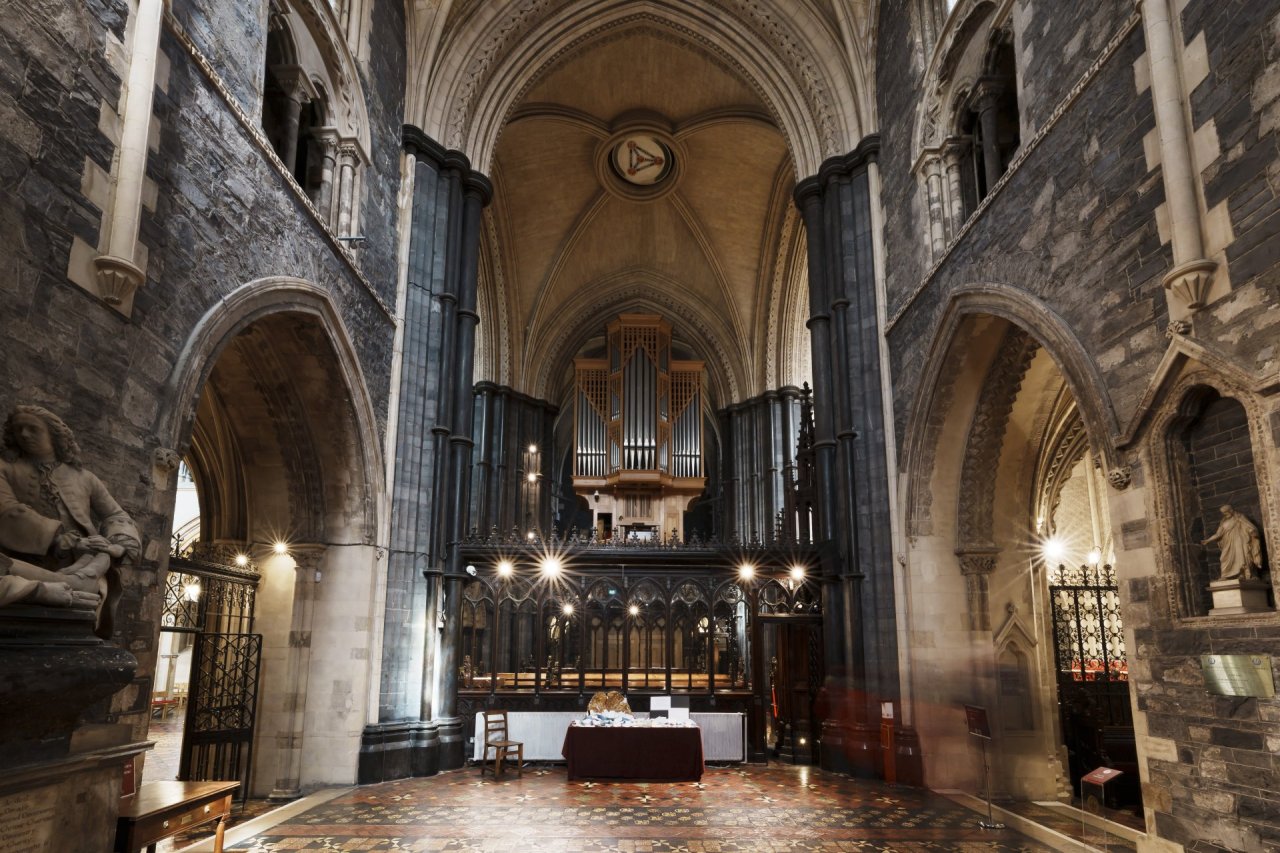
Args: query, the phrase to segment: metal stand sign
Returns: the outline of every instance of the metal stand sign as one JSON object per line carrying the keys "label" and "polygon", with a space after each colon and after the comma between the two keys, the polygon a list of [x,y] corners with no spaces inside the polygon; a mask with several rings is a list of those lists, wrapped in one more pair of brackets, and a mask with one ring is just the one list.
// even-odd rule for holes
{"label": "metal stand sign", "polygon": [[979,739],[982,747],[984,782],[988,814],[987,819],[978,821],[978,826],[984,829],[1003,829],[1005,825],[994,821],[990,779],[990,771],[987,750],[987,744],[991,739],[991,733],[986,709],[981,707],[965,705],[966,722],[969,734]]}
{"label": "metal stand sign", "polygon": [[[1087,833],[1085,829],[1087,809],[1087,804],[1084,794],[1086,784],[1097,785],[1100,790],[1100,807],[1105,807],[1106,803],[1105,796],[1105,785],[1124,773],[1122,771],[1102,766],[1081,777],[1080,784],[1080,794],[1082,821],[1082,840],[1086,837]],[[1109,849],[1109,834],[1103,829],[1104,850]]]}

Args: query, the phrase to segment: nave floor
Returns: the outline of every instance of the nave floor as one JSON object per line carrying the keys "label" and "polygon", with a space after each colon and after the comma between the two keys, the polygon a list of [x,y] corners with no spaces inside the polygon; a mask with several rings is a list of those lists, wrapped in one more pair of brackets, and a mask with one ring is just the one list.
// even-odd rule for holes
{"label": "nave floor", "polygon": [[308,809],[251,838],[227,846],[227,850],[272,853],[283,851],[509,851],[521,853],[576,851],[631,853],[768,853],[780,851],[1042,851],[1053,850],[1012,830],[985,831],[976,826],[977,814],[931,792],[851,779],[802,766],[708,768],[701,783],[568,783],[564,767],[527,769],[521,781],[511,774],[498,781],[480,778],[475,768],[354,789]]}

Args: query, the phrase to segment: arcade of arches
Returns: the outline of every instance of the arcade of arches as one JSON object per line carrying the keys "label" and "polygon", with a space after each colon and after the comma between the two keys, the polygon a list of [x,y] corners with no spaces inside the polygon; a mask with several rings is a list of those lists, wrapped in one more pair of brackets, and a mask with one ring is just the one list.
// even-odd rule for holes
{"label": "arcade of arches", "polygon": [[[0,474],[0,640],[6,712],[0,730],[0,848],[107,851],[125,790],[162,779],[239,781],[239,797],[281,803],[359,785],[352,797],[472,802],[449,772],[479,757],[477,715],[507,710],[534,734],[585,711],[596,691],[620,690],[638,712],[667,695],[701,721],[707,760],[744,762],[750,790],[802,781],[817,809],[887,801],[855,779],[895,784],[932,822],[916,837],[829,815],[851,835],[796,834],[807,845],[959,844],[980,837],[929,790],[966,802],[989,788],[1010,822],[1092,806],[1122,845],[1142,851],[1267,850],[1280,843],[1280,629],[1275,586],[1280,559],[1280,120],[1280,1],[1114,0],[1075,4],[1004,0],[254,0],[53,0],[12,10],[0,26],[1,403],[7,417]],[[549,770],[523,793],[555,800],[569,785]],[[610,825],[599,849],[625,849],[630,836]],[[327,804],[297,824],[341,824]],[[1120,775],[1092,789],[1087,774],[1105,766]],[[242,836],[249,849],[301,849]],[[785,820],[765,795],[758,820]]]}

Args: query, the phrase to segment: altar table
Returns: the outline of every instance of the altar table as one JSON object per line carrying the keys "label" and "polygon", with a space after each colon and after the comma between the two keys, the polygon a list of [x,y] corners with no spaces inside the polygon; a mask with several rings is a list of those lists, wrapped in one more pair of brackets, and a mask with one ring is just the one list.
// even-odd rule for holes
{"label": "altar table", "polygon": [[683,782],[700,781],[703,771],[703,753],[701,731],[696,727],[652,727],[630,726],[606,727],[568,726],[561,755],[568,761],[568,779],[572,781],[585,779]]}

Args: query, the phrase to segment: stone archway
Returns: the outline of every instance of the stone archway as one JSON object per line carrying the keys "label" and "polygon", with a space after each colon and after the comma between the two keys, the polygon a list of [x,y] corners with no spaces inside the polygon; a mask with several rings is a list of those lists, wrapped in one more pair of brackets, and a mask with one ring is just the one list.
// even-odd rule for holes
{"label": "stone archway", "polygon": [[1052,798],[1066,789],[1047,583],[1043,547],[1052,529],[1086,525],[1075,538],[1086,544],[1062,559],[1082,562],[1093,546],[1111,552],[1106,478],[1114,431],[1095,428],[1110,421],[1108,399],[1096,390],[1091,369],[1047,312],[1027,319],[1028,307],[993,286],[963,294],[947,308],[929,356],[929,380],[913,408],[903,466],[908,540],[906,559],[909,623],[932,638],[929,645],[914,643],[906,656],[916,725],[921,735],[928,785],[950,787],[976,783],[981,764],[962,723],[962,703],[992,708],[995,788],[1021,798]]}
{"label": "stone archway", "polygon": [[202,529],[206,540],[231,546],[251,556],[260,570],[254,631],[262,636],[262,659],[251,793],[288,797],[320,784],[354,782],[360,729],[368,703],[375,700],[379,637],[371,630],[380,611],[378,538],[384,496],[380,438],[364,378],[340,316],[325,291],[302,280],[279,278],[245,284],[204,317],[191,335],[168,385],[169,399],[156,432],[189,460],[203,496]]}

